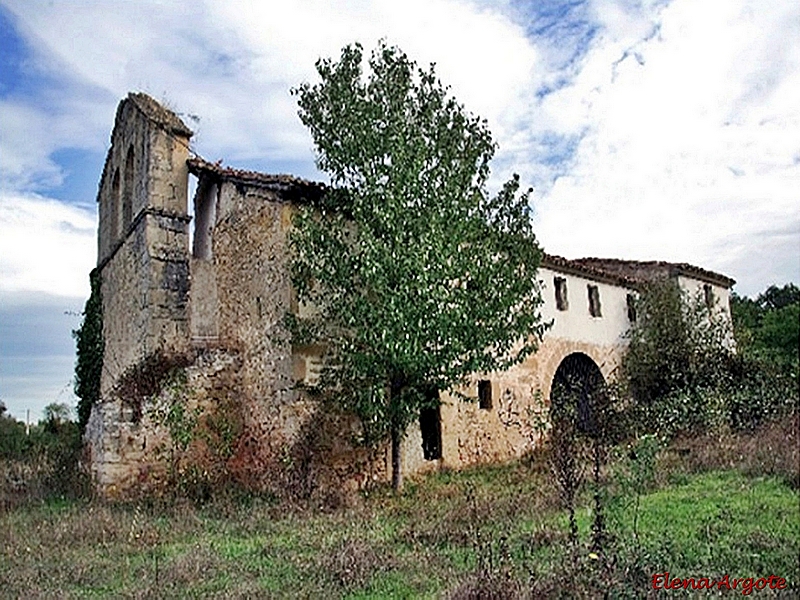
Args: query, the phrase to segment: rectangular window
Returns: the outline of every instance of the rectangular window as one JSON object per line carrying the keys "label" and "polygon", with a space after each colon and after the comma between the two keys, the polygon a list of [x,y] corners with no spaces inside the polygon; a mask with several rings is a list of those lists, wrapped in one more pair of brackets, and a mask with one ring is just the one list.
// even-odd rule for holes
{"label": "rectangular window", "polygon": [[713,308],[715,300],[712,286],[709,284],[704,284],[703,288],[704,294],[704,300],[706,305],[709,310]]}
{"label": "rectangular window", "polygon": [[557,310],[562,311],[566,311],[568,308],[567,288],[566,279],[562,277],[554,277],[554,282],[556,305]]}
{"label": "rectangular window", "polygon": [[629,322],[634,323],[636,320],[636,313],[635,298],[633,294],[627,294],[626,300],[627,304],[627,310],[628,318]]}
{"label": "rectangular window", "polygon": [[480,409],[487,410],[491,410],[493,406],[492,391],[491,381],[487,380],[480,380],[478,383],[478,396]]}
{"label": "rectangular window", "polygon": [[587,285],[589,304],[589,312],[592,317],[601,317],[601,306],[599,292],[597,285]]}

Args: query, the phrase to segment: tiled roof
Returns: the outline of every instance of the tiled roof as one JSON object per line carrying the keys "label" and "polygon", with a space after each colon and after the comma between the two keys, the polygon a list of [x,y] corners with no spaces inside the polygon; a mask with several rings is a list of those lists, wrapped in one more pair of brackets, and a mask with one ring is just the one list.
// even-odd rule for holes
{"label": "tiled roof", "polygon": [[[595,280],[625,287],[635,288],[653,280],[681,275],[729,288],[736,282],[729,277],[685,263],[672,263],[661,261],[637,261],[614,259],[595,258],[567,259],[557,255],[544,254],[541,266],[562,272],[583,276]],[[210,175],[221,180],[264,188],[279,192],[282,198],[291,201],[313,201],[320,198],[326,189],[326,185],[285,174],[276,175],[224,167],[219,163],[212,163],[198,157],[187,160],[190,172],[197,176]]]}
{"label": "tiled roof", "polygon": [[724,287],[730,288],[736,281],[724,275],[685,263],[673,263],[662,261],[639,261],[590,257],[577,259],[568,259],[558,256],[546,254],[543,259],[542,266],[579,275],[584,275],[590,278],[628,287],[635,287],[655,280],[679,276],[689,277]]}
{"label": "tiled roof", "polygon": [[187,163],[191,173],[199,177],[203,175],[210,175],[220,180],[227,181],[238,184],[250,185],[279,192],[284,199],[297,201],[318,199],[324,192],[326,188],[324,184],[307,180],[286,174],[267,174],[259,172],[224,167],[218,163],[212,163],[198,157],[189,159]]}
{"label": "tiled roof", "polygon": [[609,272],[586,265],[581,264],[577,261],[558,256],[545,253],[542,258],[541,267],[550,269],[564,273],[580,276],[610,284],[633,288],[640,284],[638,280]]}

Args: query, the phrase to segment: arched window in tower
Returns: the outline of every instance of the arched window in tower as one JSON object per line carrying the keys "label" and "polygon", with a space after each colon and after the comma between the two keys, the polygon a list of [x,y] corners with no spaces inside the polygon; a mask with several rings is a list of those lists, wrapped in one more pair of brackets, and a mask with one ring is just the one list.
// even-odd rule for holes
{"label": "arched window in tower", "polygon": [[125,163],[123,192],[122,205],[122,222],[123,232],[127,234],[127,230],[131,223],[132,217],[132,209],[134,181],[134,166],[135,164],[133,147],[131,145],[128,150]]}
{"label": "arched window in tower", "polygon": [[119,228],[120,192],[120,181],[119,168],[116,168],[112,177],[111,194],[108,205],[109,222],[108,226],[109,238],[112,242],[116,240],[120,234]]}

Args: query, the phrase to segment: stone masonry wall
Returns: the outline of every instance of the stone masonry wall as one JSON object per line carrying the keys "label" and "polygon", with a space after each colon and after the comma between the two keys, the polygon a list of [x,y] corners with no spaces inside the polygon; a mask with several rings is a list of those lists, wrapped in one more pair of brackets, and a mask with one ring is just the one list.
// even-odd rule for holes
{"label": "stone masonry wall", "polygon": [[100,403],[94,407],[86,434],[94,477],[105,486],[120,475],[121,463],[135,464],[143,459],[136,452],[127,457],[122,449],[129,439],[136,439],[141,423],[129,411],[130,401],[119,388],[120,379],[143,360],[157,352],[178,354],[188,350],[188,315],[187,308],[189,281],[188,246],[188,217],[186,204],[188,141],[191,132],[173,115],[142,95],[132,95],[120,104],[98,195],[100,218],[98,246],[98,268],[101,274],[103,303],[104,366],[101,378]]}
{"label": "stone masonry wall", "polygon": [[[355,491],[371,483],[390,480],[389,443],[370,450],[356,445],[360,425],[352,416],[321,408],[297,390],[296,382],[313,377],[319,366],[320,348],[294,348],[283,320],[293,307],[288,240],[294,204],[309,188],[288,177],[239,172],[195,160],[189,161],[201,179],[194,207],[202,238],[190,254],[187,204],[189,131],[177,117],[146,96],[133,94],[121,103],[98,193],[99,211],[98,267],[102,277],[105,349],[100,403],[93,408],[86,433],[93,474],[100,492],[110,497],[156,492],[181,477],[212,484],[228,478],[249,487],[312,498],[334,490]],[[633,289],[597,280],[577,267],[566,273],[542,267],[543,319],[555,323],[537,352],[522,364],[502,373],[479,374],[461,393],[476,400],[478,380],[491,381],[491,408],[444,393],[441,409],[441,459],[425,460],[420,423],[410,425],[402,446],[405,475],[520,457],[540,444],[548,428],[550,388],[559,364],[572,353],[584,353],[597,364],[606,380],[612,380],[625,345],[624,333],[630,326],[627,300]],[[554,292],[557,283],[569,291],[569,307],[556,307]],[[602,315],[590,307],[595,294],[601,299]],[[727,288],[714,296],[727,306]],[[151,376],[157,385],[136,387]]]}
{"label": "stone masonry wall", "polygon": [[[623,345],[602,346],[547,336],[537,352],[521,364],[501,373],[492,373],[476,378],[476,384],[461,392],[474,399],[471,403],[449,395],[444,396],[441,410],[443,446],[442,464],[455,468],[478,463],[505,461],[523,456],[541,443],[548,429],[551,385],[559,364],[570,354],[578,352],[588,355],[599,367],[607,381],[612,380],[621,357]],[[481,409],[477,400],[477,379],[491,380],[493,405],[489,410]]]}

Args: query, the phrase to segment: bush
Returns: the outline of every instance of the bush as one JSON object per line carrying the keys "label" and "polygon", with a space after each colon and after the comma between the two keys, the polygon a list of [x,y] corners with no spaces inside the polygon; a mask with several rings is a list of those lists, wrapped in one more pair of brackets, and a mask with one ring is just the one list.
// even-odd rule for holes
{"label": "bush", "polygon": [[[791,343],[793,333],[785,328],[784,313],[770,312],[776,316],[757,321],[766,325],[753,334],[756,320],[754,305],[733,298],[734,327],[722,307],[708,307],[702,297],[691,297],[670,280],[651,284],[643,290],[637,305],[637,322],[630,335],[630,344],[623,361],[621,382],[632,401],[627,411],[630,433],[655,432],[670,435],[680,432],[727,426],[737,429],[751,429],[764,422],[789,415],[798,408],[798,362],[785,352],[755,345],[754,339],[774,339],[777,348]],[[737,319],[752,324],[745,328]],[[775,310],[791,309],[791,305]]]}
{"label": "bush", "polygon": [[89,479],[81,465],[82,447],[81,432],[78,424],[68,419],[69,411],[67,405],[52,404],[45,408],[45,418],[27,432],[24,424],[0,413],[0,509],[8,509],[24,503],[54,499],[73,499],[87,496],[90,491]]}

